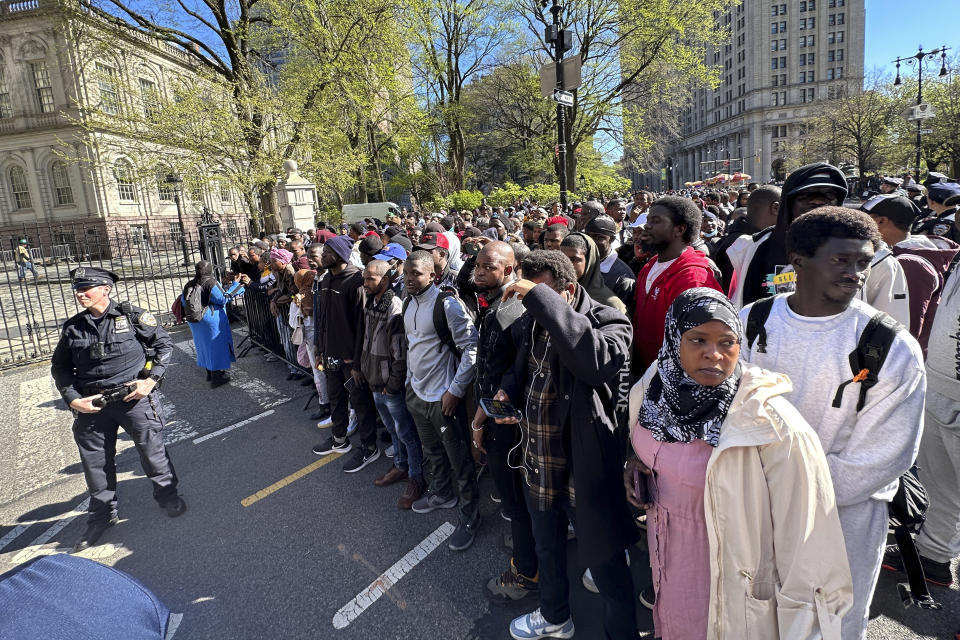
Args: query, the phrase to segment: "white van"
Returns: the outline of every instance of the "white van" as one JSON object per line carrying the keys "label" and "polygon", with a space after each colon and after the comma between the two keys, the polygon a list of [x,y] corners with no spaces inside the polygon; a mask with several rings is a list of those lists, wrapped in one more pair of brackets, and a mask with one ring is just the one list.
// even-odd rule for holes
{"label": "white van", "polygon": [[374,218],[382,221],[390,214],[400,215],[400,207],[396,204],[392,202],[376,202],[378,203],[354,204],[350,204],[342,206],[342,222],[349,224],[363,220],[366,218]]}

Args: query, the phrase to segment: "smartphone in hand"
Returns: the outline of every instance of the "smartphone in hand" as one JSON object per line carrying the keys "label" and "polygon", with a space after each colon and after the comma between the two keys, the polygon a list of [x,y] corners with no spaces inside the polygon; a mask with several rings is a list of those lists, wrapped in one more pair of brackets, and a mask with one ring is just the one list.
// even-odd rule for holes
{"label": "smartphone in hand", "polygon": [[636,468],[633,472],[633,483],[634,497],[637,502],[642,505],[647,504],[651,502],[646,477],[640,478],[641,474]]}

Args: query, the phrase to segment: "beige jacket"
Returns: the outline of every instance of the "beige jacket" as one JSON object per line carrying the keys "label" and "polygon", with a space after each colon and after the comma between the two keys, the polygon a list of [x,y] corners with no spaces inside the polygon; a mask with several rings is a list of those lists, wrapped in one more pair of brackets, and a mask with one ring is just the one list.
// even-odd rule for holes
{"label": "beige jacket", "polygon": [[[839,640],[842,617],[853,605],[852,582],[828,467],[817,435],[783,395],[793,389],[788,377],[753,367],[745,367],[737,393],[722,428],[719,443],[708,462],[705,495],[705,515],[711,556],[708,640],[805,640],[810,639]],[[634,429],[645,389],[656,370],[655,362],[630,393],[630,417]]]}

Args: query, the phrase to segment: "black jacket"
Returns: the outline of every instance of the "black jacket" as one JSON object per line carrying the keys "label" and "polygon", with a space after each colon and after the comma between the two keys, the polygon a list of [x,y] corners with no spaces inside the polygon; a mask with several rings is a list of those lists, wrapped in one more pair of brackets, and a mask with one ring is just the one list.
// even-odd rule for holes
{"label": "black jacket", "polygon": [[347,265],[338,275],[328,271],[314,287],[315,344],[320,355],[326,358],[333,358],[339,360],[349,359],[354,360],[354,368],[359,368],[359,359],[362,349],[364,318],[364,297],[362,287],[363,279],[361,271],[355,266]]}
{"label": "black jacket", "polygon": [[628,355],[632,338],[631,323],[623,313],[595,301],[578,285],[575,303],[571,306],[546,285],[538,284],[522,300],[527,313],[511,325],[509,333],[514,360],[512,366],[502,377],[501,386],[516,407],[523,408],[528,373],[527,362],[531,345],[532,323],[536,322],[547,331],[551,342],[551,370],[556,374],[557,416],[564,426],[576,496],[578,547],[580,561],[585,567],[605,562],[638,540],[638,530],[629,512],[622,480],[624,461],[622,441],[615,431],[617,413],[626,413],[625,405],[629,390],[628,375],[629,368]]}

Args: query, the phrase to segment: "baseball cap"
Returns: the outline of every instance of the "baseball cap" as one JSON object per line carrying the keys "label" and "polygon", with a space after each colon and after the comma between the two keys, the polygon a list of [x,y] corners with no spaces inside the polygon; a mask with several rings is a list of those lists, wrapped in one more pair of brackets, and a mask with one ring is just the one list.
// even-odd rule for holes
{"label": "baseball cap", "polygon": [[437,232],[424,233],[416,248],[430,251],[436,248],[442,248],[449,251],[449,241],[443,233]]}
{"label": "baseball cap", "polygon": [[383,248],[381,252],[374,256],[374,260],[381,260],[388,261],[394,259],[402,261],[406,260],[407,256],[406,250],[399,243],[390,243]]}
{"label": "baseball cap", "polygon": [[363,254],[370,255],[376,255],[382,250],[384,246],[379,236],[375,234],[366,236],[359,242],[358,251]]}
{"label": "baseball cap", "polygon": [[599,215],[592,219],[586,226],[584,230],[588,234],[594,233],[606,235],[612,238],[616,236],[616,224],[612,217],[605,215]]}

